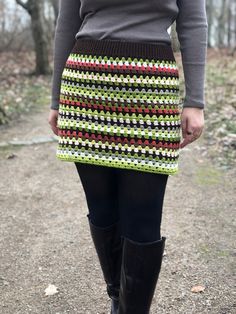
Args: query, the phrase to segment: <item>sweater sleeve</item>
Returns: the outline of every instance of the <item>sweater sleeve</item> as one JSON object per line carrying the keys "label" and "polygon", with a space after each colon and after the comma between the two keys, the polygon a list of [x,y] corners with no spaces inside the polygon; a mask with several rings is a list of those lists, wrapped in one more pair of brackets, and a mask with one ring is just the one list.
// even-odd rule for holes
{"label": "sweater sleeve", "polygon": [[187,0],[177,0],[177,4],[179,8],[179,12],[176,21],[176,29],[179,41],[185,82],[185,95],[183,107],[190,107],[205,108],[205,98],[204,94],[205,80],[205,69],[207,49],[207,32],[208,26],[206,14],[205,0],[197,0],[193,1]]}
{"label": "sweater sleeve", "polygon": [[76,41],[75,36],[78,31],[82,21],[79,14],[80,12],[80,1],[76,0],[59,0],[59,13],[56,26],[54,42],[53,63],[53,71],[51,89],[51,101],[50,108],[58,110],[59,106],[60,89],[61,81],[61,76],[67,59]]}

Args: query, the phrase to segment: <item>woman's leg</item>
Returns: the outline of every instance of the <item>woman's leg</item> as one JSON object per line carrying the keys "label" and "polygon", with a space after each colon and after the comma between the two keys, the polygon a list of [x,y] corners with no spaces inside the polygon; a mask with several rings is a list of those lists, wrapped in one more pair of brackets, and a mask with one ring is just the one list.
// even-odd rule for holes
{"label": "woman's leg", "polygon": [[161,223],[163,202],[168,175],[151,173],[132,170],[127,170],[119,172],[119,210],[121,221],[121,231],[124,239],[122,260],[119,299],[119,314],[139,314],[150,313],[150,308],[152,301],[161,266],[165,243],[165,237],[161,237],[160,231]]}
{"label": "woman's leg", "polygon": [[120,275],[122,255],[123,241],[120,235],[119,224],[117,184],[116,169],[111,167],[92,165],[89,164],[75,163],[79,175],[86,195],[89,212],[88,217],[90,230],[91,234],[107,286],[107,292],[112,301],[111,306],[111,313],[116,314],[118,309],[118,304],[120,281]]}
{"label": "woman's leg", "polygon": [[119,220],[117,192],[117,186],[116,169],[111,167],[100,166],[75,162],[76,167],[81,180],[82,185],[86,196],[89,213],[90,218],[93,224],[100,227],[105,227],[111,225]]}
{"label": "woman's leg", "polygon": [[121,220],[121,230],[123,235],[137,242],[149,242],[157,240],[161,238],[161,227],[162,211],[166,186],[168,178],[168,175],[164,174],[159,174],[144,172],[133,170],[124,170],[120,169],[118,180],[119,184],[119,212]]}

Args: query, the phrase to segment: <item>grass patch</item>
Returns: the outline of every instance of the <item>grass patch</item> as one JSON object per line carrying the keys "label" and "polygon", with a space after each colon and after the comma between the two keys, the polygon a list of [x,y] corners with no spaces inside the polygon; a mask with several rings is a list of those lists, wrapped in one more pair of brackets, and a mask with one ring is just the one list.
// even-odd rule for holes
{"label": "grass patch", "polygon": [[220,183],[222,175],[223,175],[222,171],[219,170],[211,166],[203,164],[204,165],[199,166],[196,170],[194,178],[196,183],[200,185],[206,185],[204,186],[213,185]]}

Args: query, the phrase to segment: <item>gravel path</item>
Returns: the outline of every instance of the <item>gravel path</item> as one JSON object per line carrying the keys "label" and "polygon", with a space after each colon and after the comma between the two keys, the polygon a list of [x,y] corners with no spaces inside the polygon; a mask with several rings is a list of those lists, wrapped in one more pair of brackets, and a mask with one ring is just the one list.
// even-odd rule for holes
{"label": "gravel path", "polygon": [[[110,306],[97,257],[90,237],[86,214],[87,210],[84,193],[74,164],[55,159],[56,141],[46,143],[40,143],[31,145],[2,147],[0,151],[0,170],[1,174],[0,193],[1,218],[0,223],[0,314],[61,314],[65,313],[92,314],[108,314]],[[170,177],[167,186],[163,213],[162,232],[167,238],[163,265],[152,306],[151,314],[201,314],[205,313],[218,314],[236,314],[234,267],[235,247],[235,218],[233,214],[236,201],[236,170],[223,170],[212,164],[202,152],[201,147],[205,140],[201,138],[181,150],[179,174]],[[52,136],[52,132],[47,122],[48,110],[45,106],[42,111],[29,115],[9,128],[1,129],[1,142],[13,140],[29,140],[36,137]],[[52,283],[58,288],[58,293],[46,297],[44,290]],[[191,288],[199,284],[205,288],[203,292],[195,293],[191,292]]]}

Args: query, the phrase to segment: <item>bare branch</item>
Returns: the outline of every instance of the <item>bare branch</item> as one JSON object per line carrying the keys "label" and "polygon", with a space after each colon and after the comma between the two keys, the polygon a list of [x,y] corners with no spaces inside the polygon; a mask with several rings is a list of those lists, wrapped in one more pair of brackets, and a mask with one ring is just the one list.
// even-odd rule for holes
{"label": "bare branch", "polygon": [[29,11],[29,5],[28,1],[26,2],[25,2],[21,0],[16,0],[16,3],[23,7],[25,10]]}

